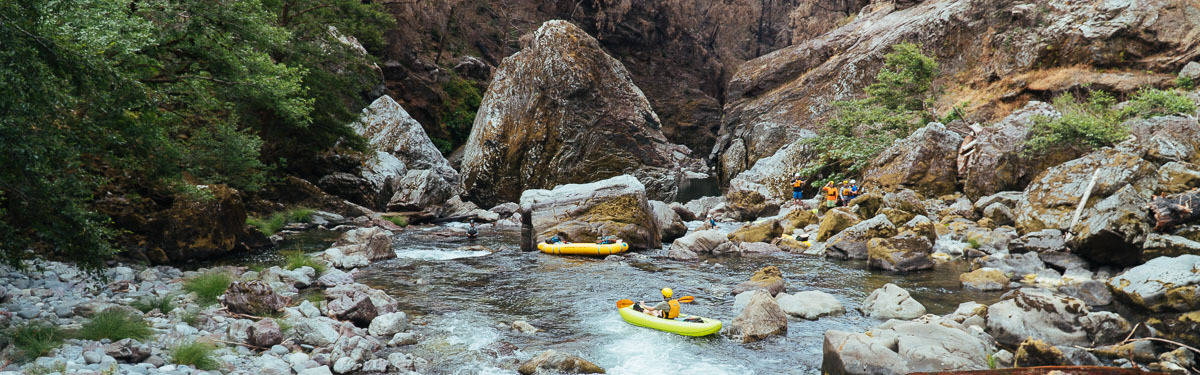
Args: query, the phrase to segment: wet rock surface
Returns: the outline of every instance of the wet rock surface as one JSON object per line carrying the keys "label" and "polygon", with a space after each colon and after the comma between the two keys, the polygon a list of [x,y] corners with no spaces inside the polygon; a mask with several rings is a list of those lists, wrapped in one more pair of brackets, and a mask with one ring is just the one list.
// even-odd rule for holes
{"label": "wet rock surface", "polygon": [[552,190],[527,190],[521,194],[521,214],[530,216],[529,225],[523,224],[531,233],[528,238],[523,238],[522,248],[531,250],[536,249],[536,244],[556,235],[567,242],[592,242],[604,235],[612,235],[625,241],[633,248],[647,249],[661,247],[661,233],[647,199],[645,187],[633,176],[623,175],[592,183],[561,185]]}

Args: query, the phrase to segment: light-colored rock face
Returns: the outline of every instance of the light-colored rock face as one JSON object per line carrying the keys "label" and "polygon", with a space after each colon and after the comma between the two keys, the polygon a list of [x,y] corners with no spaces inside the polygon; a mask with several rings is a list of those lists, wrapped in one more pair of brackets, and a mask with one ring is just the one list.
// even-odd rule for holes
{"label": "light-colored rock face", "polygon": [[921,371],[979,370],[988,368],[988,355],[995,349],[985,335],[973,331],[968,327],[953,320],[936,317],[923,317],[914,321],[890,321],[865,333],[855,333],[832,330],[825,332],[822,372],[829,374],[904,374]]}
{"label": "light-colored rock face", "polygon": [[[868,6],[848,24],[823,35],[746,62],[730,80],[721,133],[714,156],[739,147],[746,157],[721,161],[722,175],[733,176],[796,139],[800,129],[815,129],[832,114],[831,102],[860,95],[862,88],[871,83],[891,45],[906,41],[923,41],[928,54],[938,57],[943,78],[960,85],[946,94],[953,102],[940,104],[946,108],[967,97],[974,112],[985,117],[1004,114],[1009,103],[1026,101],[1042,90],[1060,91],[1088,83],[1111,90],[1135,90],[1139,84],[1156,84],[1174,79],[1175,72],[1196,55],[1190,47],[1200,23],[1194,15],[1198,6],[1185,0],[1153,2],[1079,2],[1030,5],[1017,0],[989,1],[961,0],[953,1],[926,1],[898,12],[892,5]],[[1130,67],[1133,71],[1109,73],[1086,68],[1077,73],[1058,72],[1076,64]],[[1146,74],[1145,69],[1171,74]]]}
{"label": "light-colored rock face", "polygon": [[716,230],[699,230],[691,233],[674,241],[671,245],[672,250],[686,250],[697,254],[710,253],[718,246],[728,242],[727,236]]}
{"label": "light-colored rock face", "polygon": [[788,322],[787,315],[781,308],[771,294],[763,290],[750,291],[749,300],[739,315],[731,323],[727,332],[744,343],[762,340],[775,335],[786,335]]}
{"label": "light-colored rock face", "polygon": [[956,187],[957,171],[957,152],[963,140],[962,136],[948,130],[941,123],[931,123],[906,138],[898,141],[878,156],[864,174],[864,183],[871,186],[876,186],[884,190],[892,190],[898,188],[909,188],[918,190],[922,194],[935,196],[954,192]]}
{"label": "light-colored rock face", "polygon": [[992,334],[999,343],[1012,346],[1018,345],[1027,338],[1043,340],[1052,345],[1089,345],[1088,335],[1079,320],[1089,313],[1086,303],[1077,299],[1035,290],[1022,290],[1015,293],[1011,298],[995,303],[988,308],[987,319],[988,332]]}
{"label": "light-colored rock face", "polygon": [[965,288],[981,291],[990,291],[1001,290],[1007,285],[1009,278],[1004,272],[994,268],[984,267],[970,272],[961,274],[959,279]]}
{"label": "light-colored rock face", "polygon": [[1133,268],[1110,279],[1108,284],[1115,294],[1123,299],[1148,310],[1159,312],[1164,311],[1188,311],[1200,309],[1200,255],[1187,254],[1176,257],[1160,257]]}
{"label": "light-colored rock face", "polygon": [[907,291],[896,285],[889,283],[872,292],[864,301],[860,308],[866,316],[881,319],[914,319],[925,314],[925,307],[911,297]]}
{"label": "light-colored rock face", "polygon": [[889,238],[874,238],[869,240],[867,244],[868,254],[868,265],[872,268],[895,272],[908,272],[933,268],[934,264],[931,255],[933,244],[927,237],[910,232]]}
{"label": "light-colored rock face", "polygon": [[891,237],[897,235],[897,230],[884,214],[880,214],[873,218],[857,223],[829,238],[826,244],[826,251],[829,256],[841,259],[868,259],[868,242],[873,239]]}
{"label": "light-colored rock face", "polygon": [[[1140,263],[1139,253],[1146,234],[1151,230],[1144,218],[1143,207],[1148,203],[1156,186],[1157,178],[1155,165],[1143,159],[1138,152],[1119,147],[1102,149],[1047,170],[1025,189],[1025,198],[1019,201],[1014,211],[1017,227],[1023,232],[1031,232],[1049,228],[1075,233],[1075,238],[1072,244],[1078,254],[1095,262],[1123,265]],[[1076,227],[1068,228],[1073,214],[1094,173],[1098,173],[1089,201]]]}
{"label": "light-colored rock face", "polygon": [[646,197],[645,187],[632,176],[624,175],[586,184],[571,184],[558,186],[551,190],[527,190],[521,194],[520,201],[522,215],[529,213],[532,238],[523,239],[523,248],[536,249],[536,244],[556,235],[569,242],[592,242],[604,235],[613,235],[629,243],[632,248],[648,249],[661,247],[661,234]]}
{"label": "light-colored rock face", "polygon": [[824,292],[816,291],[805,291],[794,294],[781,293],[776,295],[776,299],[781,308],[789,315],[811,320],[815,320],[822,316],[839,314],[845,312],[845,308],[834,296]]}
{"label": "light-colored rock face", "polygon": [[[804,139],[815,137],[816,133],[809,130],[803,130],[795,134],[789,135],[794,141],[746,166],[731,166],[723,169],[722,172],[733,172],[723,176],[722,181],[729,181],[729,188],[726,194],[727,197],[738,192],[752,192],[761,195],[776,205],[792,199],[792,179],[804,166],[813,155],[802,143]],[[721,159],[734,163],[740,157],[741,149],[731,149],[721,155]]]}
{"label": "light-colored rock face", "polygon": [[[1066,149],[1058,150],[1048,155],[1033,155],[1026,143],[1029,138],[1031,126],[1037,118],[1053,119],[1062,115],[1048,103],[1031,101],[993,125],[987,126],[968,136],[967,143],[974,143],[968,152],[964,152],[959,169],[963,190],[969,197],[978,198],[1009,190],[1023,189],[1042,171],[1049,167],[1066,161],[1079,155],[1072,150]],[[980,211],[987,206],[979,206]]]}
{"label": "light-colored rock face", "polygon": [[1177,162],[1200,163],[1200,125],[1195,117],[1187,116],[1163,116],[1147,119],[1135,119],[1127,121],[1124,125],[1128,126],[1132,136],[1137,138],[1139,143],[1147,148],[1147,159],[1160,163]]}
{"label": "light-colored rock face", "polygon": [[659,119],[623,65],[605,53],[596,40],[582,30],[566,21],[548,21],[539,28],[522,51],[506,58],[496,72],[481,105],[465,149],[462,166],[466,191],[473,200],[488,204],[512,201],[525,189],[550,188],[557,184],[589,182],[631,173],[644,183],[651,198],[669,201],[674,198],[684,167],[704,170],[699,162],[689,158],[690,149],[668,142],[661,132]]}
{"label": "light-colored rock face", "polygon": [[660,234],[662,241],[671,241],[686,235],[687,228],[679,214],[664,202],[651,200],[649,203],[660,230]]}

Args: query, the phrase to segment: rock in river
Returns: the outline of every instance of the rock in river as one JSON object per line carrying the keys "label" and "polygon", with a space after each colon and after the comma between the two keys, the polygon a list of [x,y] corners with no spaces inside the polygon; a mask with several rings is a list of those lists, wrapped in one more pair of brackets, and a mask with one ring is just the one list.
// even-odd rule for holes
{"label": "rock in river", "polygon": [[934,316],[926,316],[912,321],[891,320],[865,333],[856,333],[833,330],[826,331],[824,338],[822,372],[826,374],[906,374],[912,372],[922,372],[988,369],[988,354],[995,351],[987,335],[955,321]]}
{"label": "rock in river", "polygon": [[1002,344],[1016,346],[1030,337],[1045,341],[1052,345],[1089,345],[1088,334],[1083,327],[1080,319],[1088,314],[1088,309],[1085,303],[1077,299],[1038,290],[1024,289],[1013,292],[1008,298],[989,306],[987,314],[987,330]]}
{"label": "rock in river", "polygon": [[864,301],[860,308],[865,315],[880,319],[913,319],[925,315],[926,308],[910,296],[908,291],[891,283],[889,283],[872,292]]}
{"label": "rock in river", "polygon": [[781,308],[789,315],[800,317],[805,319],[814,320],[822,316],[839,314],[845,311],[844,305],[832,295],[818,291],[805,291],[791,295],[784,293],[780,293],[776,295],[776,299]]}
{"label": "rock in river", "polygon": [[568,242],[593,242],[602,235],[612,235],[624,240],[633,248],[646,249],[659,248],[661,244],[661,234],[647,199],[645,187],[636,179],[628,174],[586,184],[570,184],[557,186],[552,190],[527,190],[521,194],[521,217],[529,216],[529,236],[522,236],[522,249],[536,250],[536,244],[556,235]]}
{"label": "rock in river", "polygon": [[633,175],[642,182],[651,198],[666,201],[673,200],[685,177],[684,169],[705,172],[704,164],[690,157],[688,148],[668,142],[662,132],[659,118],[624,66],[606,53],[597,41],[581,29],[567,21],[554,20],[543,23],[522,50],[504,60],[496,71],[481,104],[464,151],[462,166],[466,196],[482,204],[491,205],[514,200],[526,189],[547,189],[559,184],[589,182],[625,174]]}
{"label": "rock in river", "polygon": [[874,238],[868,241],[868,263],[870,267],[895,272],[908,272],[933,268],[934,264],[931,255],[933,245],[928,238],[912,232],[908,232],[891,238]]}
{"label": "rock in river", "polygon": [[539,370],[550,372],[569,374],[590,374],[605,373],[604,369],[588,361],[577,356],[559,352],[552,349],[542,352],[519,366],[518,372],[523,375],[531,375],[541,373]]}
{"label": "rock in river", "polygon": [[826,244],[826,254],[831,257],[842,259],[868,259],[868,241],[877,238],[888,238],[896,235],[897,231],[894,225],[889,221],[887,216],[880,214],[871,219],[860,222],[838,233],[829,239]]}
{"label": "rock in river", "polygon": [[737,295],[747,291],[759,289],[769,292],[772,297],[782,292],[787,288],[781,272],[777,266],[767,266],[755,272],[750,279],[737,285],[731,290],[731,294]]}
{"label": "rock in river", "polygon": [[749,301],[742,311],[730,324],[728,333],[744,343],[762,340],[774,335],[786,335],[787,329],[787,315],[770,293],[763,290],[755,290],[750,292]]}

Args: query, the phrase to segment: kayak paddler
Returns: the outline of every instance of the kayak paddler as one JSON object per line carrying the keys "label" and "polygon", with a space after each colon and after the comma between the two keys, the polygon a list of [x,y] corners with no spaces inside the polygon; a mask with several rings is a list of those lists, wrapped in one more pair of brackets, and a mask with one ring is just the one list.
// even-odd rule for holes
{"label": "kayak paddler", "polygon": [[665,319],[674,319],[679,316],[680,308],[680,302],[676,299],[672,299],[673,293],[672,288],[663,288],[661,292],[663,296],[664,300],[652,307],[645,307],[644,303],[641,303],[645,313],[654,316]]}

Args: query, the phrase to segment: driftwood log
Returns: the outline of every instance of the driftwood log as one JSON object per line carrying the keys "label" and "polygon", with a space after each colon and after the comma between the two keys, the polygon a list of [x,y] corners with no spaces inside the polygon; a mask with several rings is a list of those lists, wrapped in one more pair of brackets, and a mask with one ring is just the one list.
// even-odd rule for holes
{"label": "driftwood log", "polygon": [[1155,222],[1155,231],[1160,232],[1169,231],[1178,226],[1200,219],[1200,189],[1193,190],[1173,195],[1156,197],[1150,202],[1149,212]]}

